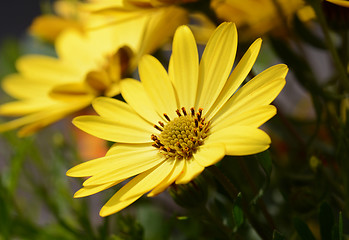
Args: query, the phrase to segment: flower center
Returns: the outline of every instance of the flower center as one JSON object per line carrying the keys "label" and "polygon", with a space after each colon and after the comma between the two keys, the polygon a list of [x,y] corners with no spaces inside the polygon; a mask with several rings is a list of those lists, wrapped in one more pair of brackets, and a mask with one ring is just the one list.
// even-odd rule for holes
{"label": "flower center", "polygon": [[199,146],[203,145],[205,138],[208,136],[209,130],[210,121],[206,121],[202,114],[203,109],[200,108],[195,114],[195,110],[192,107],[190,113],[188,113],[183,106],[181,113],[180,110],[176,110],[178,117],[172,120],[165,113],[164,115],[167,121],[165,125],[163,122],[159,121],[160,126],[154,125],[155,128],[160,131],[160,135],[152,135],[151,138],[154,142],[153,146],[159,149],[165,156],[173,158],[183,159],[189,159],[197,150]]}

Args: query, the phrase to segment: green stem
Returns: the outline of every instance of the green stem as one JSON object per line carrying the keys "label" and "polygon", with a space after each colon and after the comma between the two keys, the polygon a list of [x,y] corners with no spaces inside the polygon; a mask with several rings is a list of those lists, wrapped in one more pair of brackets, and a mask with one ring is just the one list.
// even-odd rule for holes
{"label": "green stem", "polygon": [[337,51],[331,38],[329,28],[322,10],[321,7],[321,1],[315,0],[308,1],[313,7],[323,32],[328,49],[329,49],[333,59],[335,66],[341,77],[340,79],[342,80],[342,84],[346,90],[347,91],[349,91],[349,83],[348,76],[346,70],[341,61]]}
{"label": "green stem", "polygon": [[[221,172],[219,168],[214,165],[207,167],[211,174],[215,176],[215,177],[220,183],[224,188],[232,199],[233,200],[235,200],[239,192],[238,191],[229,179]],[[248,204],[245,199],[246,198],[242,198],[242,207],[246,217],[251,225],[257,233],[263,240],[270,239],[272,235],[272,231],[270,231],[270,233],[266,231],[267,229],[263,226],[254,218],[250,212]]]}

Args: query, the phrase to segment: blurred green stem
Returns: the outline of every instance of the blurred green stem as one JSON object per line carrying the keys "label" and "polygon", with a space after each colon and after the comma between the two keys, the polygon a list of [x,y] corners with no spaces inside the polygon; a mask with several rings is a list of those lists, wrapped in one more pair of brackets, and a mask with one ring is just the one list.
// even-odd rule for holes
{"label": "blurred green stem", "polygon": [[349,91],[349,82],[347,72],[342,62],[341,61],[330,35],[330,31],[324,15],[321,6],[321,1],[317,0],[308,0],[308,1],[313,8],[316,14],[318,20],[322,29],[328,49],[329,49],[333,59],[335,66],[341,77],[343,87],[344,87],[347,92]]}
{"label": "blurred green stem", "polygon": [[[271,239],[273,229],[272,228],[269,234],[269,230],[271,229],[266,229],[265,226],[261,225],[257,220],[250,212],[248,204],[243,196],[242,201],[242,207],[245,215],[249,222],[252,226],[254,229],[263,240]],[[239,192],[238,191],[232,183],[220,170],[217,166],[213,165],[206,168],[210,171],[210,172],[219,182],[221,184],[232,199],[233,200],[235,200]]]}

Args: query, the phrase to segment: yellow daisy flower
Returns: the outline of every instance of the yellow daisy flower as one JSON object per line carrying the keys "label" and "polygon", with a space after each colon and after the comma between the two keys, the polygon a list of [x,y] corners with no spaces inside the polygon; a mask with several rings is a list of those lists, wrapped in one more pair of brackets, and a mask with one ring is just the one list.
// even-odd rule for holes
{"label": "yellow daisy flower", "polygon": [[100,215],[105,216],[115,213],[128,206],[149,191],[148,196],[156,196],[172,184],[185,184],[192,180],[208,166],[215,164],[226,155],[243,155],[254,154],[268,149],[271,141],[268,134],[257,128],[276,114],[276,108],[270,104],[283,88],[288,68],[281,64],[270,68],[261,73],[239,89],[254,63],[261,47],[261,39],[257,39],[251,46],[231,73],[237,46],[237,33],[235,25],[231,23],[223,23],[215,31],[209,40],[199,65],[197,46],[192,33],[187,26],[178,27],[174,37],[172,53],[168,73],[157,59],[149,55],[144,56],[138,65],[141,82],[133,79],[128,79],[121,82],[121,91],[126,103],[118,100],[102,97],[94,100],[93,107],[100,116],[80,116],[73,120],[74,125],[90,134],[106,140],[116,142],[104,157],[89,161],[76,166],[68,171],[67,175],[73,177],[90,177],[83,183],[83,187],[73,197],[83,197],[99,192],[131,178],[101,209]]}
{"label": "yellow daisy flower", "polygon": [[23,116],[12,121],[0,124],[0,132],[24,126],[19,132],[20,136],[28,135],[66,116],[90,105],[93,99],[99,96],[114,96],[120,93],[120,81],[125,73],[134,71],[141,56],[156,49],[173,34],[178,26],[167,20],[170,18],[183,19],[183,15],[179,13],[168,15],[167,11],[158,11],[155,19],[148,16],[124,23],[103,28],[83,34],[75,30],[68,30],[60,35],[56,42],[55,46],[58,58],[39,55],[31,55],[20,57],[16,63],[19,73],[7,76],[2,82],[3,90],[18,100],[0,105],[0,115],[7,116]]}
{"label": "yellow daisy flower", "polygon": [[[220,19],[227,21],[235,22],[241,33],[240,35],[245,39],[251,39],[277,29],[275,32],[279,34],[285,31],[283,25],[283,21],[280,17],[280,13],[272,0],[247,0],[243,1],[237,0],[211,0],[211,6],[212,8]],[[291,20],[293,15],[304,6],[304,2],[301,0],[276,0],[279,4],[283,14],[287,20]]]}

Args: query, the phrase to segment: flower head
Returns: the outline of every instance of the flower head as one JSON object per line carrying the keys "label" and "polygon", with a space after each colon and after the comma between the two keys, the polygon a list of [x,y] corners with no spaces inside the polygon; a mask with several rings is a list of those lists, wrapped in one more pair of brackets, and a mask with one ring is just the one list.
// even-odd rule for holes
{"label": "flower head", "polygon": [[[237,0],[211,0],[211,7],[216,13],[218,18],[228,21],[235,22],[242,34],[240,35],[245,39],[250,39],[267,33],[271,31],[278,34],[283,33],[285,30],[283,25],[285,20],[290,21],[293,15],[304,6],[304,2],[301,0],[291,0],[293,1],[281,0],[276,1],[270,0],[262,0],[258,1],[250,0],[241,1]],[[277,7],[274,2],[279,2]],[[285,19],[282,19],[282,14]]]}
{"label": "flower head", "polygon": [[128,206],[149,191],[148,196],[153,196],[163,191],[172,184],[186,184],[200,174],[205,168],[218,162],[226,155],[246,155],[258,153],[267,149],[271,143],[269,136],[258,128],[276,113],[276,108],[270,104],[283,88],[288,68],[282,64],[271,67],[258,75],[239,89],[256,60],[261,44],[261,39],[257,39],[251,46],[232,72],[237,45],[237,34],[235,25],[231,23],[223,23],[217,28],[206,45],[200,64],[195,40],[188,26],[182,26],[177,29],[173,42],[173,51],[170,61],[168,73],[157,59],[149,55],[144,56],[138,65],[141,82],[133,79],[124,80],[121,84],[121,92],[126,102],[104,97],[95,99],[92,106],[100,116],[81,116],[74,119],[73,123],[82,130],[103,139],[115,142],[105,157],[86,162],[74,167],[67,172],[68,177],[90,177],[83,183],[84,187],[76,193],[75,197],[87,196],[111,187],[127,179],[133,178],[117,192],[101,209],[100,216],[107,216]]}
{"label": "flower head", "polygon": [[[79,30],[69,29],[62,33],[56,41],[55,48],[59,58],[40,55],[29,55],[19,58],[16,63],[19,73],[7,76],[2,82],[2,86],[5,92],[18,100],[0,105],[0,115],[9,116],[22,116],[15,120],[0,124],[0,132],[24,126],[18,133],[23,136],[30,134],[37,130],[80,110],[90,105],[93,99],[99,96],[114,96],[120,93],[120,80],[128,73],[134,70],[141,56],[155,50],[174,33],[177,25],[168,22],[168,12],[159,11],[156,18],[146,16],[125,23],[106,27],[93,31],[89,31],[83,34]],[[183,14],[174,10],[172,17],[181,19]]]}

